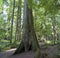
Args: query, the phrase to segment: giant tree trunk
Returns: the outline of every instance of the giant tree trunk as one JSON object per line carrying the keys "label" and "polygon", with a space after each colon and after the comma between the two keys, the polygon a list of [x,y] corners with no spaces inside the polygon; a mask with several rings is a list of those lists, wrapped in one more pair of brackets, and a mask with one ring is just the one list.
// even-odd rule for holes
{"label": "giant tree trunk", "polygon": [[37,39],[34,28],[33,17],[32,13],[32,9],[28,7],[28,5],[27,0],[24,0],[24,8],[23,21],[23,29],[22,40],[19,46],[15,52],[14,54],[19,54],[17,53],[25,52],[31,50],[38,50],[39,49],[39,45]]}

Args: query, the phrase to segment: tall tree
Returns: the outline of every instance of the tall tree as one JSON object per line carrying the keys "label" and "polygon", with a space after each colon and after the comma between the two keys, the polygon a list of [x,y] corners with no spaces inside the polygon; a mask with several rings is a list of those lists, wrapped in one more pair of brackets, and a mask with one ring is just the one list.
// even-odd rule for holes
{"label": "tall tree", "polygon": [[[24,0],[24,7],[23,20],[23,29],[22,40],[19,46],[15,52],[14,54],[17,54],[25,51],[34,50],[38,50],[39,49],[39,45],[37,39],[34,28],[33,17],[32,12],[32,8],[30,8],[29,9],[27,0]],[[31,2],[32,2],[32,1],[31,0]]]}

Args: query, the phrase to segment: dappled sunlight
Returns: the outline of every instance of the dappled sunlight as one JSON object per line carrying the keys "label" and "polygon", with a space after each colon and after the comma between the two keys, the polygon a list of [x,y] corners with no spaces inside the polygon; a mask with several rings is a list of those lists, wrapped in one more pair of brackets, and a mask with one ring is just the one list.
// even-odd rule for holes
{"label": "dappled sunlight", "polygon": [[51,41],[47,40],[46,42],[47,44],[51,44]]}

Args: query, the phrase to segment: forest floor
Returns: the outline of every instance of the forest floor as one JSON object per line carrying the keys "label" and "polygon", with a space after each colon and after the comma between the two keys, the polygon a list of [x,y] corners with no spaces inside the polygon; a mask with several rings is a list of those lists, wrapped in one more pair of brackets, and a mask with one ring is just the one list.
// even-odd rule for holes
{"label": "forest floor", "polygon": [[[24,52],[25,53],[17,54],[17,55],[12,55],[16,49],[12,49],[5,52],[0,52],[0,58],[34,58],[35,53],[33,51],[29,51],[29,52]],[[42,48],[40,50],[41,51],[41,58],[58,58],[56,56],[58,51],[59,52],[60,50],[59,50],[60,48],[58,48],[58,45],[54,45],[54,46],[48,46],[48,47]],[[45,56],[43,57],[43,55]],[[45,55],[44,54],[45,54]]]}

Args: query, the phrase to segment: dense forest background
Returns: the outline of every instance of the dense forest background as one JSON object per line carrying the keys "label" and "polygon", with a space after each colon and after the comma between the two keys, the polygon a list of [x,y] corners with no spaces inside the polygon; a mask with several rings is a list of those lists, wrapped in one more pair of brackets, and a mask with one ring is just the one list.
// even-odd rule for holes
{"label": "dense forest background", "polygon": [[[28,38],[30,36],[31,39],[32,37],[35,38],[37,37],[37,40],[35,40],[33,39],[34,44],[35,42],[35,47],[39,44],[40,46],[41,48],[41,46],[46,44],[47,45],[51,45],[60,44],[60,0],[31,0],[33,1],[29,0],[0,0],[0,51],[8,50],[9,49],[13,48],[17,48],[20,44],[22,40],[22,39],[24,36],[22,35],[27,35],[27,37],[25,38]],[[30,43],[30,40],[29,39],[24,39],[24,40],[27,45],[26,41],[29,40]],[[36,32],[36,37],[34,37],[35,35]],[[38,40],[38,44],[37,43]],[[25,34],[24,33],[25,31]]]}

